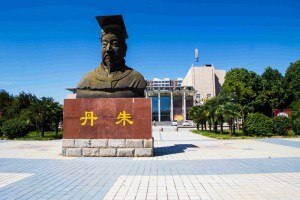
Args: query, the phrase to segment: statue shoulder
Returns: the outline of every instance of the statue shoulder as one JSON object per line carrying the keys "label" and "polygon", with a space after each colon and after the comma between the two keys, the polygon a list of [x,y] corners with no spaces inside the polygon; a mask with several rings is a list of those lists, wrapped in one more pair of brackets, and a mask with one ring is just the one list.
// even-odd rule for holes
{"label": "statue shoulder", "polygon": [[92,84],[92,83],[94,80],[94,78],[97,73],[97,68],[96,68],[92,70],[83,76],[80,80],[77,86],[77,88],[83,89],[84,88],[90,88]]}
{"label": "statue shoulder", "polygon": [[126,70],[130,70],[131,71],[130,75],[137,78],[138,79],[145,80],[142,74],[135,70],[127,66],[126,65]]}
{"label": "statue shoulder", "polygon": [[141,88],[145,88],[146,86],[146,81],[142,74],[137,71],[130,68],[131,69],[131,73],[129,74],[130,78],[131,81],[132,79],[132,83],[130,84],[132,87]]}

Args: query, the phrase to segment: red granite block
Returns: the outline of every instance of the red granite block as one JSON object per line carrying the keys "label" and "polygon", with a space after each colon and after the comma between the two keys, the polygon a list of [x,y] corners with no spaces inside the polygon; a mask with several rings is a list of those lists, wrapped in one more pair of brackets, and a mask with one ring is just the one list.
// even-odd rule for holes
{"label": "red granite block", "polygon": [[64,118],[63,131],[64,132],[63,137],[64,139],[68,139],[81,138],[80,135],[80,128],[81,128],[79,123],[76,123],[76,120],[75,120],[71,118]]}
{"label": "red granite block", "polygon": [[64,107],[64,139],[141,139],[148,139],[152,138],[151,115],[151,99],[147,98],[94,98],[89,99],[66,99]]}
{"label": "red granite block", "polygon": [[152,133],[152,128],[151,119],[147,120],[143,119],[136,119],[136,123],[140,124],[138,126],[134,126],[132,131],[133,133],[133,138],[140,139],[150,139],[149,136],[145,130],[150,130]]}
{"label": "red granite block", "polygon": [[139,119],[144,118],[142,119],[146,118],[150,119],[150,122],[152,119],[152,111],[153,110],[149,109],[149,102],[150,104],[150,109],[151,107],[151,99],[146,99],[148,100],[142,99],[136,99],[135,103],[133,107],[133,113],[135,117]]}
{"label": "red granite block", "polygon": [[64,111],[68,111],[66,112],[64,112],[64,118],[72,117],[77,116],[79,115],[81,110],[77,108],[81,107],[80,106],[80,99],[65,99],[64,102]]}
{"label": "red granite block", "polygon": [[101,125],[97,127],[97,134],[96,138],[99,139],[111,139],[109,138],[113,139],[116,138],[117,134],[116,132],[116,128],[113,120],[102,120],[100,124]]}

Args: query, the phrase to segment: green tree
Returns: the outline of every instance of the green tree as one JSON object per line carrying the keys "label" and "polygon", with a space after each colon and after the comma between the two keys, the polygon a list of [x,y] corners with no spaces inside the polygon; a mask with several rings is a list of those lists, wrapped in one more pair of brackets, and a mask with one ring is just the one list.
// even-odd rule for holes
{"label": "green tree", "polygon": [[224,93],[232,98],[233,102],[237,104],[240,108],[241,114],[241,116],[244,120],[247,115],[251,110],[251,108],[255,107],[255,100],[261,90],[261,78],[254,72],[250,72],[247,70],[243,68],[235,68],[227,72],[225,77],[225,81],[222,87],[222,92],[220,93]]}
{"label": "green tree", "polygon": [[[28,111],[27,113],[25,110],[29,108],[32,102],[36,97],[33,95],[29,93],[21,92],[18,96],[14,97],[14,98],[8,110],[7,111],[7,117],[9,118],[13,118],[20,117],[27,120],[29,116],[27,116]],[[22,116],[22,114],[25,114],[25,116]]]}
{"label": "green tree", "polygon": [[292,121],[293,131],[294,131],[296,135],[300,135],[300,100],[296,100],[298,101],[295,101],[291,103],[292,115]]}
{"label": "green tree", "polygon": [[199,130],[199,127],[201,123],[201,128],[203,131],[203,127],[206,121],[205,110],[203,105],[199,105],[201,106],[194,106],[189,109],[189,114],[191,118],[196,125],[197,126],[197,130]]}
{"label": "green tree", "polygon": [[283,77],[281,73],[277,70],[270,67],[267,67],[261,77],[262,90],[259,94],[257,98],[256,103],[259,108],[257,111],[262,112],[266,115],[270,117],[273,115],[273,110],[279,108],[283,108],[284,100],[284,92]]}
{"label": "green tree", "polygon": [[211,126],[213,125],[214,132],[217,132],[217,126],[218,122],[216,117],[216,113],[215,113],[217,108],[217,104],[218,102],[216,97],[212,97],[206,102],[205,102],[204,106],[206,119],[208,120],[209,128],[210,132],[211,130]]}
{"label": "green tree", "polygon": [[35,99],[32,104],[30,109],[35,121],[37,133],[38,133],[40,129],[41,135],[41,137],[44,137],[44,133],[45,131],[46,125],[52,122],[54,122],[57,127],[58,127],[58,122],[57,122],[60,115],[60,109],[62,108],[58,108],[59,104],[55,102],[54,102],[53,98],[47,97],[43,97],[40,99]]}
{"label": "green tree", "polygon": [[251,113],[247,118],[244,123],[244,128],[243,130],[246,135],[267,136],[272,136],[273,129],[272,120],[272,119],[261,113]]}
{"label": "green tree", "polygon": [[294,63],[291,63],[289,67],[287,68],[284,79],[285,93],[286,105],[288,106],[294,101],[300,99],[300,60],[299,60]]}
{"label": "green tree", "polygon": [[51,119],[55,126],[56,136],[57,137],[58,135],[58,133],[59,129],[58,131],[59,123],[62,121],[63,117],[63,106],[61,105],[57,102],[52,102],[51,109],[52,113],[51,114]]}
{"label": "green tree", "polygon": [[223,106],[224,106],[224,111],[223,116],[225,121],[227,121],[229,125],[230,135],[232,136],[235,131],[235,129],[234,120],[240,117],[241,117],[240,111],[240,107],[236,104],[230,101],[226,102],[225,102]]}
{"label": "green tree", "polygon": [[273,119],[273,130],[274,134],[279,135],[287,135],[288,133],[288,131],[291,127],[292,129],[292,124],[290,118],[283,116],[279,116],[274,118]]}
{"label": "green tree", "polygon": [[300,119],[300,100],[296,100],[298,101],[295,101],[291,103],[292,114],[292,118],[295,119]]}
{"label": "green tree", "polygon": [[223,124],[224,122],[228,122],[230,131],[230,135],[232,135],[234,131],[234,120],[239,117],[241,116],[240,113],[240,107],[238,104],[234,103],[232,97],[228,95],[225,93],[220,93],[216,98],[215,108],[216,107],[215,113],[215,117],[219,124],[221,129],[221,133],[223,133]]}
{"label": "green tree", "polygon": [[4,90],[0,90],[0,112],[1,112],[3,117],[5,117],[9,108],[11,105],[13,101],[14,97],[8,93],[8,92]]}
{"label": "green tree", "polygon": [[54,125],[56,131],[56,135],[58,135],[58,128],[59,124],[62,120],[63,116],[63,107],[59,103],[54,101],[53,98],[45,97],[38,99],[36,96],[29,93],[22,92],[17,96],[14,97],[4,90],[0,90],[0,111],[4,117],[0,118],[0,126],[5,123],[8,119],[13,119],[16,121],[25,121],[28,127],[32,127],[35,125],[37,133],[41,132],[41,137],[44,137],[44,133],[46,128],[51,127],[49,126]]}
{"label": "green tree", "polygon": [[17,137],[23,137],[27,135],[29,131],[30,125],[25,121],[18,118],[14,118],[12,119],[6,120],[3,124],[1,128],[1,129],[4,134],[4,136],[10,139],[13,139]]}
{"label": "green tree", "polygon": [[226,113],[225,109],[224,104],[220,104],[219,106],[218,104],[216,111],[215,110],[215,115],[219,125],[220,125],[221,132],[223,135],[223,131],[224,115],[225,111]]}
{"label": "green tree", "polygon": [[214,112],[215,118],[220,126],[221,130],[221,133],[223,133],[223,125],[225,118],[224,119],[224,114],[226,111],[225,104],[230,101],[231,101],[231,97],[223,93],[221,93],[216,97],[216,101],[214,105],[215,107],[215,114]]}

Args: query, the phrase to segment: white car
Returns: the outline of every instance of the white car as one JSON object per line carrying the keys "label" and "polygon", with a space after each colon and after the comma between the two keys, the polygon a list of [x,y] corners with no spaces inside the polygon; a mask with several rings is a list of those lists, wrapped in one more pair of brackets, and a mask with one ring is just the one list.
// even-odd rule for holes
{"label": "white car", "polygon": [[171,123],[172,126],[177,126],[178,124],[177,120],[173,120]]}
{"label": "white car", "polygon": [[190,121],[184,121],[182,124],[182,126],[191,126],[192,125]]}

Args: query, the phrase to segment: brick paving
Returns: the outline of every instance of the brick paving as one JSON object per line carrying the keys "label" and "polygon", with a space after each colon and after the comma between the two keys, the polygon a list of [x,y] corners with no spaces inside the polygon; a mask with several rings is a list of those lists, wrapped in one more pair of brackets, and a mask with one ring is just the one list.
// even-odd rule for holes
{"label": "brick paving", "polygon": [[155,141],[155,157],[147,158],[95,158],[89,157],[79,158],[61,157],[61,140],[51,141],[6,141],[0,140],[0,199],[76,199],[134,199],[138,200],[147,199],[250,199],[300,199],[300,138],[290,139],[225,140],[216,140],[194,134],[187,129],[181,129],[177,132],[174,127],[163,127],[163,132],[157,127],[153,127],[153,134]]}

